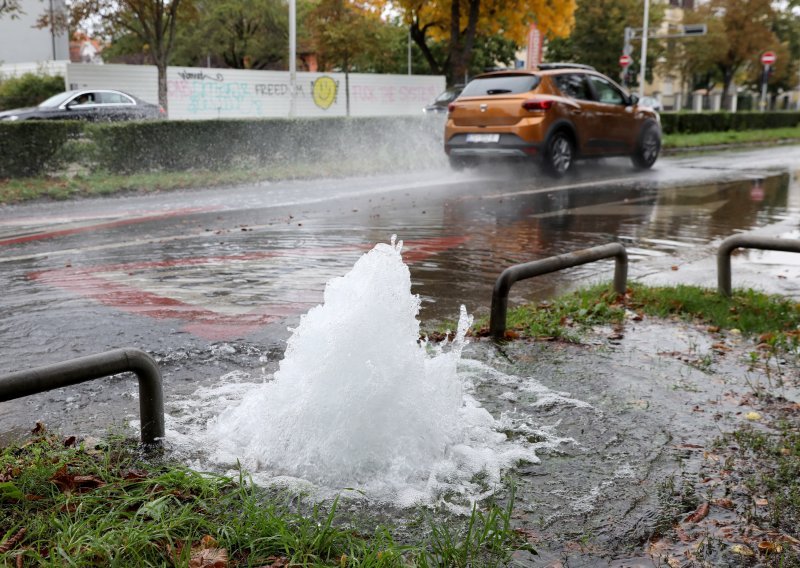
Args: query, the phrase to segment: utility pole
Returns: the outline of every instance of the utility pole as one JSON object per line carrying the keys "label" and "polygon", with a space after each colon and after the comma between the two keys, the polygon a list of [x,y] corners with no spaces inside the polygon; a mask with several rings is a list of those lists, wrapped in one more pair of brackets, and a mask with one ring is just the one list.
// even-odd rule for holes
{"label": "utility pole", "polygon": [[407,65],[408,71],[408,75],[412,75],[412,43],[411,32],[409,28],[408,35],[407,58],[408,63]]}
{"label": "utility pole", "polygon": [[289,92],[290,98],[289,117],[294,118],[296,114],[296,0],[289,0],[289,61],[290,87]]}
{"label": "utility pole", "polygon": [[639,99],[641,99],[644,95],[644,88],[646,73],[647,45],[649,32],[648,28],[649,24],[649,0],[645,0],[644,5],[643,25],[640,67]]}

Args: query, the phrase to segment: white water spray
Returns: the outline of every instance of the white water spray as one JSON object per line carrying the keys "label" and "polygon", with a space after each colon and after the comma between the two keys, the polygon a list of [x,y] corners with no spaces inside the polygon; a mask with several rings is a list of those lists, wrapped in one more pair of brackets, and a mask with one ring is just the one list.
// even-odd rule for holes
{"label": "white water spray", "polygon": [[513,416],[492,417],[469,393],[457,369],[471,320],[462,306],[456,339],[439,347],[419,342],[419,298],[411,293],[410,272],[401,257],[402,242],[396,244],[393,236],[391,245],[380,244],[360,258],[348,274],[327,282],[323,303],[305,314],[289,340],[285,356],[272,380],[256,385],[246,383],[230,384],[199,392],[194,404],[204,406],[209,401],[227,400],[229,405],[210,420],[204,442],[217,446],[211,461],[232,464],[238,461],[259,479],[293,478],[334,490],[353,486],[373,497],[404,506],[439,499],[444,492],[469,502],[485,497],[500,480],[501,472],[520,460],[539,462],[534,450],[566,442],[546,430],[540,432],[546,441],[533,444],[508,441],[503,430],[536,430]]}

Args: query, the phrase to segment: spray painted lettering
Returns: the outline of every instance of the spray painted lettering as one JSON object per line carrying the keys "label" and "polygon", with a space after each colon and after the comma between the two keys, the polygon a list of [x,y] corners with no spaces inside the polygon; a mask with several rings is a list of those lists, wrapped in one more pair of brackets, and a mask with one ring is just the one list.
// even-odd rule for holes
{"label": "spray painted lettering", "polygon": [[203,71],[188,71],[184,70],[177,73],[184,80],[204,80],[206,79],[214,81],[220,82],[224,81],[224,77],[221,73],[217,73],[213,76],[205,74]]}

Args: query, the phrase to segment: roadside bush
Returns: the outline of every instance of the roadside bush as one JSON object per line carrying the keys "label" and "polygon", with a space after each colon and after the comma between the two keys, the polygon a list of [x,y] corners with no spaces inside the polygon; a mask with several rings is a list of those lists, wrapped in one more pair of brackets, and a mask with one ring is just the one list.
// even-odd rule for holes
{"label": "roadside bush", "polygon": [[790,127],[796,127],[800,122],[800,113],[794,112],[739,112],[735,113],[725,112],[679,113],[662,113],[661,118],[663,133],[668,134],[690,134],[704,132],[721,132],[733,130],[738,131]]}
{"label": "roadside bush", "polygon": [[56,94],[65,91],[65,82],[62,76],[39,75],[32,73],[26,73],[20,76],[0,80],[0,110],[5,110],[38,105],[39,103]]}
{"label": "roadside bush", "polygon": [[63,160],[61,150],[69,139],[78,137],[82,126],[79,122],[56,121],[24,121],[18,122],[2,121],[0,125],[0,178],[23,177],[40,175],[58,168]]}

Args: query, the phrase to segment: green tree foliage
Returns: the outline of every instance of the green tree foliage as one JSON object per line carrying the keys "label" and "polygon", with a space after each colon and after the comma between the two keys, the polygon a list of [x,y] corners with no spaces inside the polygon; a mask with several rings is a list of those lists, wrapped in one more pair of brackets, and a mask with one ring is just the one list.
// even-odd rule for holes
{"label": "green tree foliage", "polygon": [[700,41],[696,51],[702,54],[700,62],[710,58],[712,67],[703,70],[701,66],[696,66],[695,71],[715,72],[721,81],[724,93],[729,93],[731,85],[741,73],[746,78],[758,72],[760,55],[767,50],[778,51],[781,43],[779,39],[771,29],[775,16],[771,0],[712,0],[698,6],[695,17],[707,23],[710,33]]}
{"label": "green tree foliage", "polygon": [[195,0],[196,19],[190,27],[181,31],[176,42],[176,52],[180,52],[184,57],[190,53],[194,54],[193,59],[203,61],[208,57],[230,68],[245,69],[284,69],[288,67],[288,3],[284,0]]}
{"label": "green tree foliage", "polygon": [[39,75],[32,73],[26,73],[18,77],[10,78],[0,81],[0,110],[4,110],[24,107],[35,106],[49,97],[65,90],[65,82],[62,76]]}
{"label": "green tree foliage", "polygon": [[[623,51],[625,27],[642,28],[644,8],[642,0],[577,0],[577,7],[575,13],[575,26],[571,34],[565,38],[555,38],[547,42],[546,60],[551,62],[564,61],[592,65],[599,71],[611,77],[621,77],[619,58]],[[663,42],[649,40],[647,55],[648,65],[646,76],[648,80],[652,79],[654,64],[664,52],[666,47]],[[640,72],[641,40],[635,40],[632,44],[633,52],[631,53],[634,63],[628,67],[628,85],[636,85]],[[664,6],[651,1],[648,26],[650,30],[657,30],[664,16]]]}
{"label": "green tree foliage", "polygon": [[484,37],[484,56],[495,46],[494,38],[501,38],[516,45],[524,43],[530,22],[535,22],[545,35],[552,37],[567,35],[572,25],[576,0],[361,0],[381,10],[390,9],[400,14],[414,41],[424,56],[431,71],[435,74],[446,74],[449,84],[460,83],[475,67],[476,48]]}
{"label": "green tree foliage", "polygon": [[[166,70],[173,48],[182,0],[70,0],[70,16],[68,26],[73,30],[88,27],[93,28],[111,42],[120,37],[132,35],[138,38],[149,57],[158,69],[158,88],[159,104],[167,110],[167,91]],[[192,11],[192,2],[184,2],[183,12]],[[50,25],[45,14],[38,25]],[[51,22],[56,25],[60,22]]]}
{"label": "green tree foliage", "polygon": [[370,71],[375,61],[382,59],[385,53],[384,42],[386,24],[382,21],[377,13],[363,8],[347,0],[321,0],[309,13],[306,23],[313,48],[317,55],[320,68],[326,70],[340,70],[346,73],[352,71]]}

